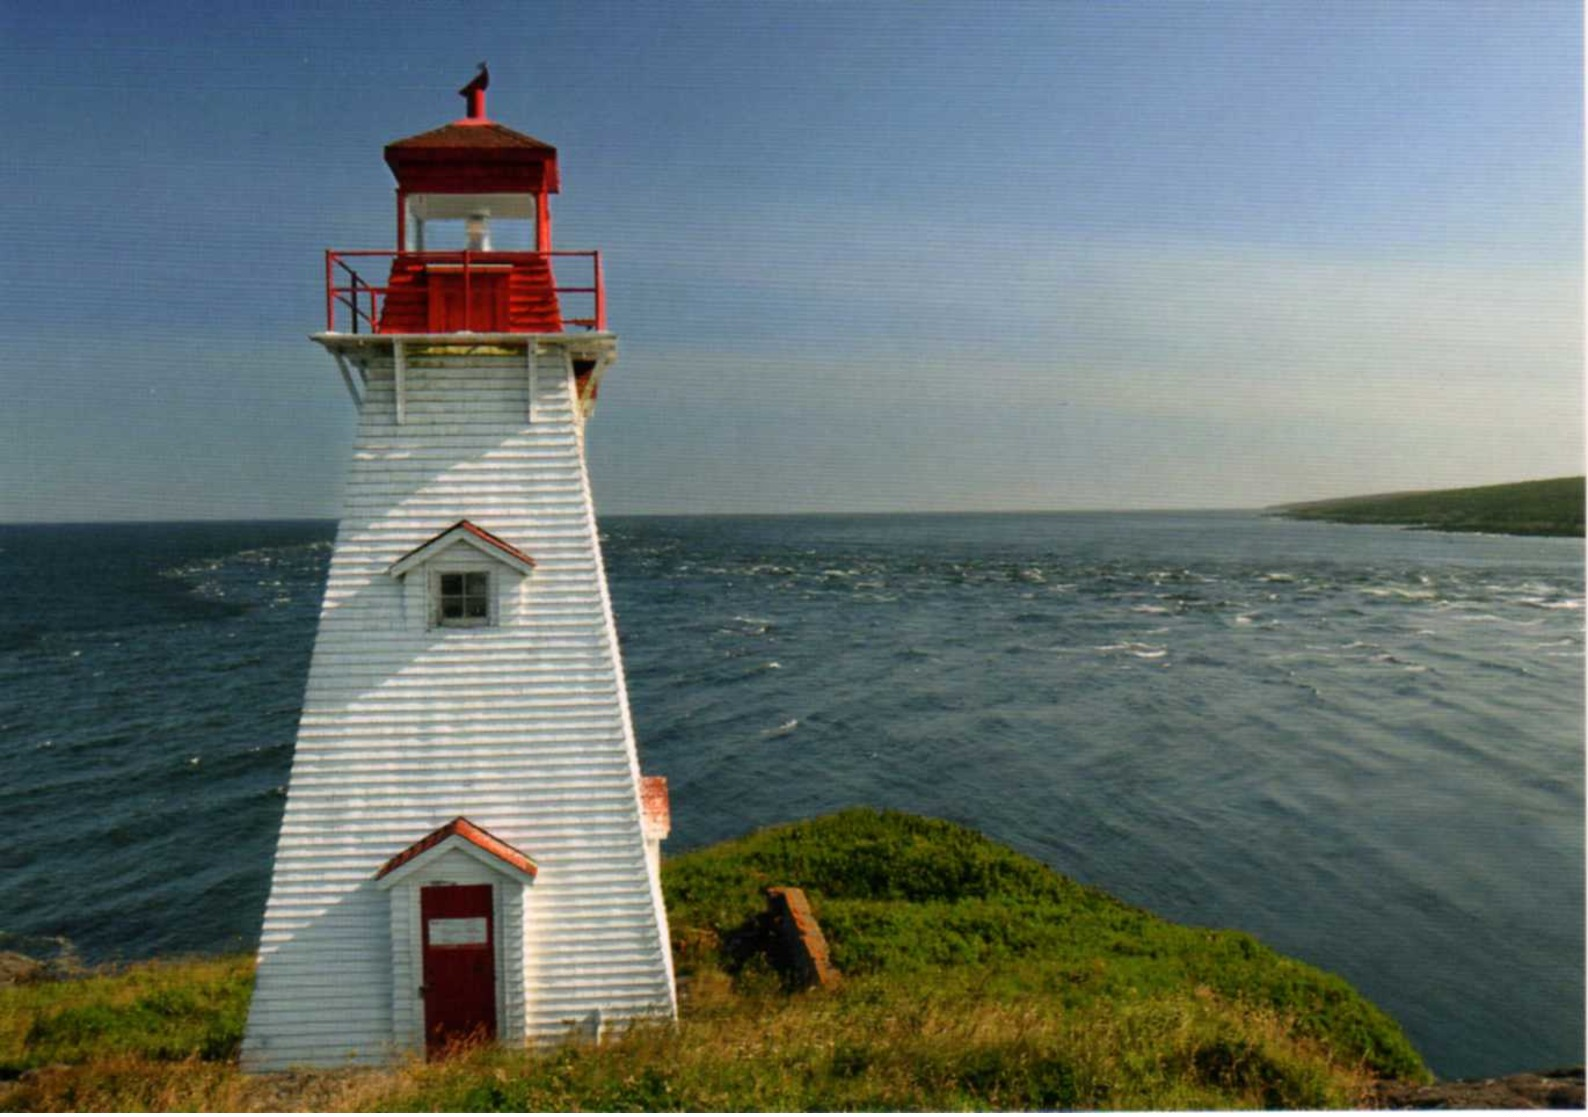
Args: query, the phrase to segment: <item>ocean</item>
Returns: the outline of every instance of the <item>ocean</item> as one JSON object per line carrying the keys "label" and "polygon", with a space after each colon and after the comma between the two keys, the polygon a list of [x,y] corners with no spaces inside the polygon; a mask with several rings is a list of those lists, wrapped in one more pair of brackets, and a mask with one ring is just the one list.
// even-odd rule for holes
{"label": "ocean", "polygon": [[[1441,1076],[1488,1075],[1584,1060],[1584,553],[1582,540],[1507,538],[1281,521],[1250,513],[1185,513],[603,518],[602,533],[643,765],[672,783],[673,854],[766,825],[859,804],[903,809],[964,822],[1076,878],[1179,921],[1247,930],[1278,949],[1341,974],[1396,1017]],[[258,934],[334,524],[309,522],[0,527],[0,949],[47,950],[62,936],[90,960],[251,949]]]}

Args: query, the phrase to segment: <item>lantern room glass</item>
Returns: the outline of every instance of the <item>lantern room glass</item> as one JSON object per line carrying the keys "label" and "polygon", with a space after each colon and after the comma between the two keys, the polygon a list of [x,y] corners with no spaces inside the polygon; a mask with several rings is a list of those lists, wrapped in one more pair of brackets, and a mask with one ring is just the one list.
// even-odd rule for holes
{"label": "lantern room glass", "polygon": [[404,248],[408,251],[547,251],[549,246],[539,243],[538,200],[535,194],[435,194],[415,193],[404,198]]}

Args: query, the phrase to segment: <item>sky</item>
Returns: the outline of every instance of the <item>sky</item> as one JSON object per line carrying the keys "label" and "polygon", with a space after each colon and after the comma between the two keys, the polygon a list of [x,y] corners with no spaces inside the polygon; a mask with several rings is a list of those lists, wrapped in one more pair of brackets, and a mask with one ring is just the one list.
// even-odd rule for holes
{"label": "sky", "polygon": [[1583,473],[1583,27],[1577,0],[1373,0],[721,3],[40,3],[0,0],[0,390],[0,522],[336,517],[356,417],[331,358],[306,337],[323,326],[323,249],[392,248],[392,184],[382,146],[463,115],[456,90],[488,59],[491,117],[558,146],[563,192],[552,200],[558,249],[600,248],[621,361],[606,377],[587,445],[602,514],[1252,507],[1360,493],[1492,483]]}

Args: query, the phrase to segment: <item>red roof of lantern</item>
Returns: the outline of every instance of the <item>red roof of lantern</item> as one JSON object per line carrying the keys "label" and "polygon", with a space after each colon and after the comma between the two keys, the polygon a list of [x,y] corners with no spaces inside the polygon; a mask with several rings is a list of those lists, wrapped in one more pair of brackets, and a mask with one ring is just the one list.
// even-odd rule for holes
{"label": "red roof of lantern", "polygon": [[402,189],[408,192],[460,193],[493,193],[498,192],[557,193],[560,187],[556,147],[481,116],[466,118],[386,145],[383,155]]}
{"label": "red roof of lantern", "polygon": [[483,151],[508,149],[539,153],[532,158],[549,158],[555,156],[556,150],[554,146],[490,120],[465,118],[432,130],[390,143],[385,148],[389,164],[395,156],[401,159],[415,152],[462,149]]}

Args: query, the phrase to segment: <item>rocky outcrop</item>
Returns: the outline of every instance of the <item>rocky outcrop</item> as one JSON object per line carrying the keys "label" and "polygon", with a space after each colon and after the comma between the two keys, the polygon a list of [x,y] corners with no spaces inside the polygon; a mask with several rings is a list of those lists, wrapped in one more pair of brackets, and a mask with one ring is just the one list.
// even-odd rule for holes
{"label": "rocky outcrop", "polygon": [[1380,1109],[1581,1109],[1585,1108],[1584,1067],[1576,1067],[1536,1073],[1525,1073],[1497,1078],[1455,1080],[1422,1086],[1382,1082],[1376,1089],[1373,1101]]}
{"label": "rocky outcrop", "polygon": [[42,975],[45,966],[43,962],[18,953],[7,951],[0,951],[0,988],[33,980]]}
{"label": "rocky outcrop", "polygon": [[74,945],[64,937],[50,938],[0,935],[0,940],[10,945],[20,939],[29,953],[25,954],[17,950],[0,949],[0,988],[35,981],[59,980],[82,976],[89,971],[77,954]]}

